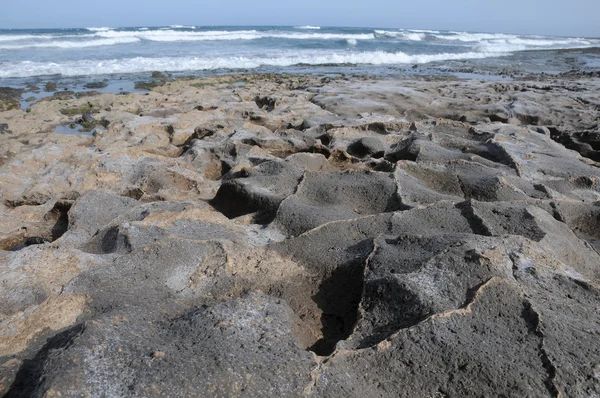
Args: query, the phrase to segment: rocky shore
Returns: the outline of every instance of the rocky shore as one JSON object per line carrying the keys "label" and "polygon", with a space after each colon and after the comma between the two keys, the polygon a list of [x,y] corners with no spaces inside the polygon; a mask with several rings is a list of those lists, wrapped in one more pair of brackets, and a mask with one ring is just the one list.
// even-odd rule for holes
{"label": "rocky shore", "polygon": [[118,94],[60,92],[21,110],[18,90],[0,89],[0,394],[9,397],[150,396],[481,397],[600,397],[600,79],[594,74],[533,75],[519,80],[489,81],[415,77],[392,78],[252,75],[169,81],[157,75],[146,93]]}

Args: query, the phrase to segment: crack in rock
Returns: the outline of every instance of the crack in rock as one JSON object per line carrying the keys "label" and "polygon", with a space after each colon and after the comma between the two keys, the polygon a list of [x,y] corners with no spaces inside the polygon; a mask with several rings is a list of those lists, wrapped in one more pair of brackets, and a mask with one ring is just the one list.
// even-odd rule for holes
{"label": "crack in rock", "polygon": [[544,383],[551,396],[557,398],[562,396],[555,383],[556,372],[557,370],[546,352],[544,345],[544,339],[545,337],[542,328],[541,318],[539,314],[528,300],[525,300],[523,304],[523,309],[522,316],[527,324],[530,331],[532,333],[539,337],[540,341],[538,346],[540,358],[543,366],[547,373],[547,377]]}

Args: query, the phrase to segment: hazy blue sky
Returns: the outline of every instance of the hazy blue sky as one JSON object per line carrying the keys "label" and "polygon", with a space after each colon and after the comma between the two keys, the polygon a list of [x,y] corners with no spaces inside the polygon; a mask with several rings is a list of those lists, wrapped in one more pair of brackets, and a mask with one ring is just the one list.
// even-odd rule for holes
{"label": "hazy blue sky", "polygon": [[439,29],[542,34],[600,36],[600,0],[413,0],[405,2],[394,0],[369,0],[365,1],[345,0],[258,0],[213,0],[209,2],[194,0],[0,0],[0,28],[43,28],[110,26],[149,26],[177,24],[208,25],[292,25],[305,24],[329,26],[346,26]]}

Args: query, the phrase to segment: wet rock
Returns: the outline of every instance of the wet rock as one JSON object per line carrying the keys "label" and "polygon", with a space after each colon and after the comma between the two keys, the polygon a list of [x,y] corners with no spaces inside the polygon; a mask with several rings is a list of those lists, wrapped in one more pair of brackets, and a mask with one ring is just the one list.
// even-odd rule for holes
{"label": "wet rock", "polygon": [[87,111],[82,114],[82,121],[88,123],[95,123],[95,120],[91,112]]}
{"label": "wet rock", "polygon": [[54,82],[46,82],[44,86],[44,91],[49,92],[55,92],[57,89],[57,84]]}
{"label": "wet rock", "polygon": [[108,86],[108,83],[104,81],[97,81],[99,82],[93,82],[87,83],[83,86],[86,88],[91,89],[99,89],[104,88]]}
{"label": "wet rock", "polygon": [[72,99],[75,94],[75,92],[70,90],[67,90],[63,91],[59,91],[55,92],[51,98],[55,100],[68,100]]}
{"label": "wet rock", "polygon": [[12,110],[20,108],[20,98],[23,90],[6,87],[0,87],[0,112]]}
{"label": "wet rock", "polygon": [[93,97],[101,94],[100,92],[96,91],[83,91],[79,92],[75,92],[74,95],[77,98]]}
{"label": "wet rock", "polygon": [[164,73],[157,71],[153,71],[151,75],[152,78],[155,79],[164,80],[166,79],[166,75]]}
{"label": "wet rock", "polygon": [[155,88],[163,86],[165,83],[162,81],[148,81],[150,82],[142,81],[137,81],[139,82],[135,82],[134,88],[140,90],[152,90]]}

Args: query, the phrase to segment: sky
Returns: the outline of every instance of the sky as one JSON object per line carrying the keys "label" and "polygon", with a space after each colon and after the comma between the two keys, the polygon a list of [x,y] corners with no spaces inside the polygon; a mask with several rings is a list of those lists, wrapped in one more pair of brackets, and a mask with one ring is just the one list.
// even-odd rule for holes
{"label": "sky", "polygon": [[396,0],[298,0],[294,1],[274,0],[249,1],[245,0],[214,0],[210,1],[188,0],[0,0],[0,28],[45,28],[162,26],[175,24],[205,26],[220,25],[304,25],[399,28],[449,30],[600,37],[600,0],[504,0],[496,1],[474,0],[413,0],[404,2]]}

